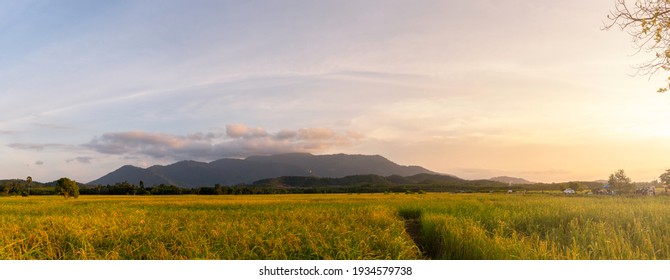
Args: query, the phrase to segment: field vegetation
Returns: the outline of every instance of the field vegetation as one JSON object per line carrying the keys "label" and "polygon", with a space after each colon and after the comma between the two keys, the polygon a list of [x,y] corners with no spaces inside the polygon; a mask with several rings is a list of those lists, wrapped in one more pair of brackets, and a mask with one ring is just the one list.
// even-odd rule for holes
{"label": "field vegetation", "polygon": [[401,213],[419,218],[421,227],[421,242],[428,256],[437,259],[553,259],[564,260],[587,259],[670,259],[670,216],[666,215],[670,209],[670,196],[651,197],[647,196],[586,196],[582,197],[535,195],[450,195],[424,203],[402,206]]}
{"label": "field vegetation", "polygon": [[54,196],[0,197],[0,258],[5,259],[384,259],[413,259],[422,257],[411,239],[405,234],[403,221],[398,219],[393,208],[351,196],[258,196],[80,196],[77,200]]}
{"label": "field vegetation", "polygon": [[0,197],[0,259],[306,259],[647,259],[670,259],[670,196],[568,196],[557,194],[450,194],[444,193],[392,194],[303,194],[299,195],[177,196],[81,196],[77,199],[65,199],[61,196]]}

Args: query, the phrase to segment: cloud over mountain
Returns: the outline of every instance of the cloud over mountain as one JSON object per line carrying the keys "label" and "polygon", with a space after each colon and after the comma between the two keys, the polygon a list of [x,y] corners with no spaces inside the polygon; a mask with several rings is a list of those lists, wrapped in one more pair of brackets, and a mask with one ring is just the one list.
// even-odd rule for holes
{"label": "cloud over mountain", "polygon": [[282,130],[272,133],[260,127],[249,127],[243,124],[228,124],[224,133],[202,132],[185,135],[179,135],[138,131],[105,133],[82,145],[100,153],[116,155],[142,155],[154,158],[180,159],[214,159],[224,157],[244,157],[252,155],[258,155],[297,152],[321,152],[334,147],[351,145],[363,138],[360,134],[348,131],[336,131],[329,128],[303,128],[295,130]]}

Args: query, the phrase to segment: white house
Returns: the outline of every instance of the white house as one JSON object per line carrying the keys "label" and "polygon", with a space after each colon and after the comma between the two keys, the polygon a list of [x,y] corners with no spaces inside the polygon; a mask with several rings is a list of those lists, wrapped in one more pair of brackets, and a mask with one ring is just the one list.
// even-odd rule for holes
{"label": "white house", "polygon": [[571,188],[568,188],[563,191],[565,195],[566,194],[567,195],[576,194],[576,191]]}

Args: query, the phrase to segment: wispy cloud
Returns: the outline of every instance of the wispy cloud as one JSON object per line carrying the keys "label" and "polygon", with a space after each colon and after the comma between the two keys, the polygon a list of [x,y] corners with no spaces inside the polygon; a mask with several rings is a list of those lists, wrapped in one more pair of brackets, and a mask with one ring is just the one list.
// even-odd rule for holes
{"label": "wispy cloud", "polygon": [[41,151],[47,149],[69,149],[73,148],[73,146],[61,144],[57,144],[49,143],[45,144],[37,143],[10,143],[12,144],[8,144],[8,146],[15,149],[24,150],[28,150]]}
{"label": "wispy cloud", "polygon": [[178,135],[140,131],[107,133],[95,138],[83,146],[95,151],[106,154],[130,156],[142,155],[157,159],[173,159],[177,160],[188,159],[212,160],[224,157],[244,157],[252,155],[259,155],[292,152],[321,152],[332,148],[351,145],[362,139],[362,135],[348,131],[336,131],[329,128],[303,128],[295,130],[281,130],[277,132],[267,132],[264,128],[256,127],[249,127],[243,124],[228,124],[225,133],[198,133],[186,135]]}
{"label": "wispy cloud", "polygon": [[77,157],[69,159],[66,160],[67,163],[76,162],[83,164],[90,164],[94,158],[93,157],[83,156],[79,156],[81,157]]}
{"label": "wispy cloud", "polygon": [[42,128],[60,130],[69,130],[73,129],[73,127],[65,125],[54,124],[50,123],[31,123],[31,125]]}

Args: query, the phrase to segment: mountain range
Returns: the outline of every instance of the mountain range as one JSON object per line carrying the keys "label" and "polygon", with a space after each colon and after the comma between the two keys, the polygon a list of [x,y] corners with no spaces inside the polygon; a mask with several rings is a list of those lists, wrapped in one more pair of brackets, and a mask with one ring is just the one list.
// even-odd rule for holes
{"label": "mountain range", "polygon": [[511,184],[533,184],[533,182],[526,180],[522,178],[513,177],[505,176],[497,176],[499,177],[494,177],[488,180],[504,183]]}
{"label": "mountain range", "polygon": [[314,155],[307,153],[290,153],[267,156],[252,156],[245,159],[235,159],[227,158],[210,162],[182,161],[166,166],[157,165],[147,168],[142,168],[130,165],[124,166],[98,179],[87,183],[91,185],[110,185],[125,181],[136,185],[141,181],[147,186],[151,186],[163,184],[187,188],[206,186],[212,186],[216,184],[229,185],[250,184],[259,180],[287,176],[308,176],[326,178],[338,178],[347,176],[372,174],[382,176],[410,176],[418,174],[438,174],[419,166],[405,166],[399,165],[379,155],[350,155],[346,154],[324,155]]}

